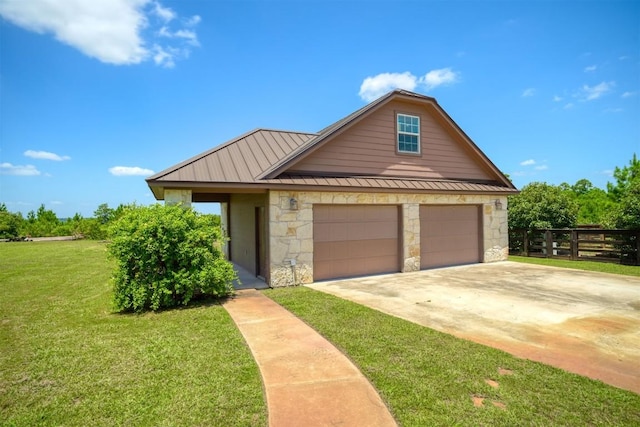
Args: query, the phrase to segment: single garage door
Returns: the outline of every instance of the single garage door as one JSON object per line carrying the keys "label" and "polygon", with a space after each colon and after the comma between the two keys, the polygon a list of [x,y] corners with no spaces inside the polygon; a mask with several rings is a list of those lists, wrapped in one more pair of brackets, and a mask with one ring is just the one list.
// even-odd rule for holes
{"label": "single garage door", "polygon": [[347,205],[313,205],[314,237],[314,281],[399,271],[398,206]]}
{"label": "single garage door", "polygon": [[473,205],[455,206],[420,206],[420,220],[421,268],[430,268],[481,262],[480,253],[481,232],[480,221],[480,207]]}

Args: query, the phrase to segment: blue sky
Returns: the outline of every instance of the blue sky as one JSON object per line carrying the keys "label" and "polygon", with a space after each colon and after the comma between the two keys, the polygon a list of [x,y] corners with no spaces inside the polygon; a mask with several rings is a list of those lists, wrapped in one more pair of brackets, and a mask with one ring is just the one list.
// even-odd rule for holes
{"label": "blue sky", "polygon": [[433,96],[470,137],[519,188],[533,181],[572,184],[583,177],[604,189],[614,167],[627,165],[634,152],[640,154],[640,1],[332,1],[46,0],[0,0],[0,199],[11,211],[27,213],[42,204],[64,218],[77,212],[88,218],[101,203],[154,203],[144,178],[257,127],[316,132],[397,86]]}

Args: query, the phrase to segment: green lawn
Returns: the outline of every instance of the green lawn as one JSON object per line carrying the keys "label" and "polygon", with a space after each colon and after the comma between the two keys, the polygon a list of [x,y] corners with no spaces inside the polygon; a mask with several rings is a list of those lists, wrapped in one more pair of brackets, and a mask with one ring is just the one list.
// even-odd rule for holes
{"label": "green lawn", "polygon": [[[640,396],[617,388],[545,365],[513,357],[504,352],[459,339],[305,287],[275,289],[266,291],[267,295],[297,315],[327,338],[350,357],[378,390],[402,426],[459,425],[509,425],[561,425],[572,426],[593,425],[640,426]],[[473,397],[484,398],[483,407],[474,407]],[[491,387],[485,380],[492,380],[498,382],[498,388]]]}
{"label": "green lawn", "polygon": [[[69,242],[0,243],[0,283],[3,293],[0,309],[0,425],[175,425],[266,426],[267,416],[259,371],[241,336],[224,309],[214,301],[203,302],[189,308],[139,315],[113,313],[110,306],[109,265],[104,244],[88,241]],[[266,294],[297,314],[343,350],[373,382],[402,426],[449,425],[640,425],[640,396],[541,364],[518,359],[500,351],[455,338],[304,287],[268,290]],[[484,398],[484,407],[473,407],[473,398]],[[491,387],[484,380],[497,380],[498,388]],[[500,374],[500,368],[510,370],[512,374]]]}
{"label": "green lawn", "polygon": [[113,314],[111,307],[110,268],[104,244],[90,241],[58,242],[0,243],[0,284],[2,291],[0,313],[0,424],[21,426],[50,425],[82,426],[149,425],[266,426],[267,416],[259,371],[241,335],[224,309],[215,302],[202,303],[191,308],[139,315]]}
{"label": "green lawn", "polygon": [[556,259],[518,256],[509,255],[509,260],[518,262],[558,267],[598,272],[608,273],[640,277],[640,266],[631,266],[605,262],[584,261],[582,260],[576,261]]}

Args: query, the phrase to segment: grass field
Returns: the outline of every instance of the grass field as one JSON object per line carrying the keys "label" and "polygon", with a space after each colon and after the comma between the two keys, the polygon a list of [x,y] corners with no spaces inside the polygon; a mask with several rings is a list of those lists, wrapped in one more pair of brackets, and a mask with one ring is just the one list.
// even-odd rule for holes
{"label": "grass field", "polygon": [[575,269],[598,272],[617,274],[640,277],[640,266],[634,266],[622,265],[614,263],[604,262],[585,261],[581,260],[577,261],[565,260],[548,258],[544,258],[517,256],[510,255],[508,260],[518,262],[542,265],[565,268]]}
{"label": "grass field", "polygon": [[[267,418],[260,374],[243,339],[226,312],[216,301],[202,302],[188,308],[138,315],[112,313],[109,280],[110,268],[104,244],[89,241],[0,243],[0,284],[3,293],[0,312],[0,425],[22,426],[45,425],[85,426],[146,425],[266,426]],[[266,294],[295,313],[344,351],[374,384],[402,426],[452,425],[640,425],[640,396],[541,364],[512,357],[506,353],[446,335],[304,287],[267,290]],[[473,400],[484,400],[481,407],[474,406]],[[498,388],[492,387],[486,380],[496,381]]]}
{"label": "grass field", "polygon": [[111,310],[110,269],[104,244],[90,241],[0,243],[0,285],[3,293],[0,308],[0,425],[32,426],[39,425],[93,426],[142,425],[265,426],[267,417],[259,371],[239,332],[223,307],[213,301],[188,308],[143,315],[115,314]]}
{"label": "grass field", "polygon": [[[403,426],[458,425],[477,426],[481,425],[514,426],[518,425],[567,426],[599,425],[640,426],[640,396],[617,388],[545,365],[513,357],[504,352],[453,337],[324,293],[303,287],[274,289],[266,291],[267,295],[297,315],[327,338],[351,358],[377,389],[390,408],[393,415]],[[481,408],[473,405],[474,400],[484,399]],[[487,381],[495,381],[499,387],[494,388]]]}

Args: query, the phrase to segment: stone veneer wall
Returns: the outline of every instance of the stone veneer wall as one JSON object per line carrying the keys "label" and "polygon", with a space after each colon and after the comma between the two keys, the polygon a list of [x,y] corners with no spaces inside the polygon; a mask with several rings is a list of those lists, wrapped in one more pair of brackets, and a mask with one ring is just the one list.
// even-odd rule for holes
{"label": "stone veneer wall", "polygon": [[[483,205],[483,245],[484,251],[483,262],[506,260],[508,253],[507,198],[503,196],[485,195],[398,194],[389,193],[314,192],[270,191],[268,199],[268,210],[270,242],[269,253],[270,275],[270,286],[274,287],[289,286],[313,282],[313,204],[386,204],[401,205],[403,230],[402,272],[418,271],[420,267],[420,229],[419,206],[423,204],[464,204]],[[494,204],[497,198],[502,204],[502,209],[497,211]],[[291,209],[290,201],[293,197],[297,202],[297,209]]]}

